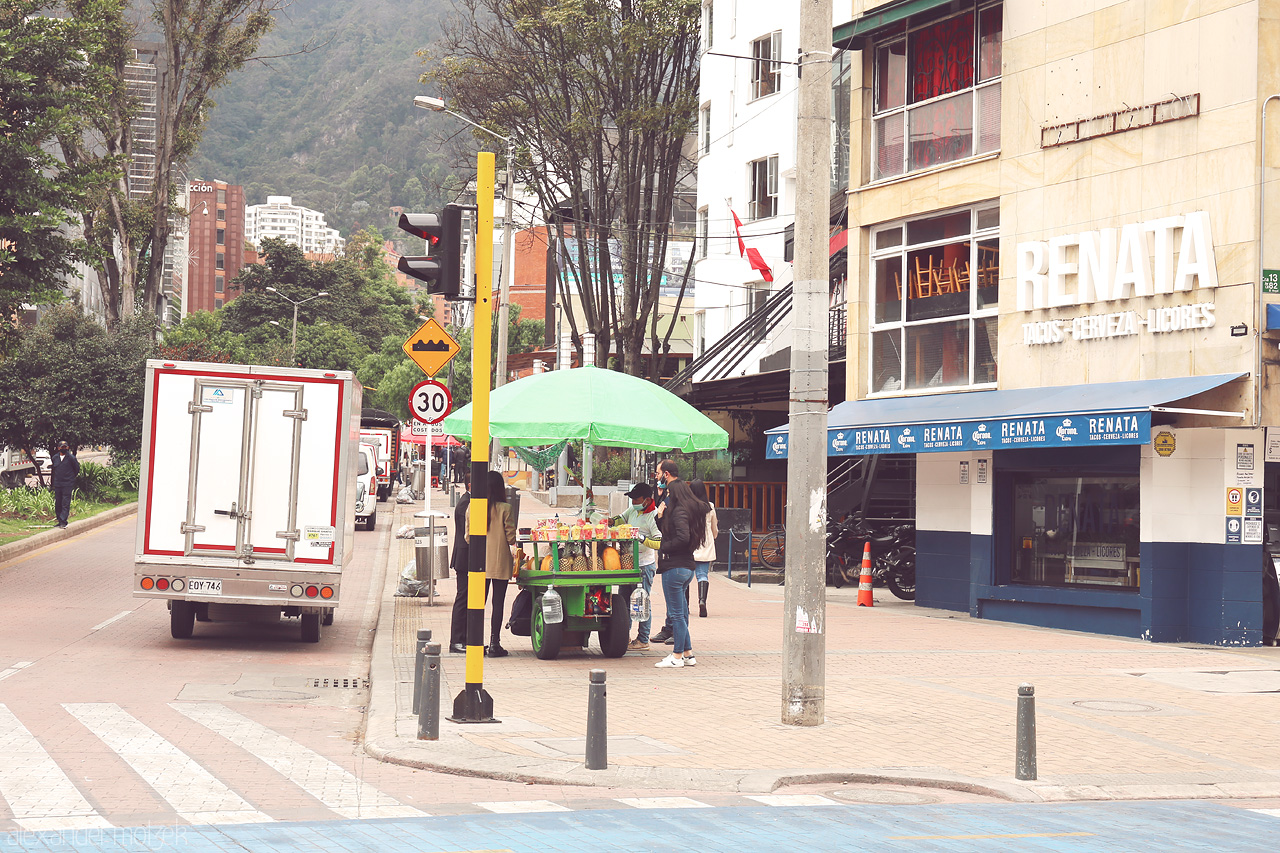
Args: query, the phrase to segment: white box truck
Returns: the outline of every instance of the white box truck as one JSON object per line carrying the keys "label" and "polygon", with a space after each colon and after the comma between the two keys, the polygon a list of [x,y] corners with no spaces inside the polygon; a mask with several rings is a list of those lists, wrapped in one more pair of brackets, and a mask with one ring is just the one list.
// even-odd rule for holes
{"label": "white box truck", "polygon": [[282,617],[300,617],[302,641],[318,643],[322,624],[332,624],[333,610],[339,605],[341,573],[352,555],[362,388],[350,372],[149,360],[146,367],[142,463],[135,551],[134,598],[168,600],[172,637],[184,640],[192,635],[195,621],[277,621]]}

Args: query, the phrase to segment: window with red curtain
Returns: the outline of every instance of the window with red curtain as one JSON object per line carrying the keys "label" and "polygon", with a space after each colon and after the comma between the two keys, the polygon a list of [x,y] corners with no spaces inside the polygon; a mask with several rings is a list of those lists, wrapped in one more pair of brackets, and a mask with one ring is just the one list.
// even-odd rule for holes
{"label": "window with red curtain", "polygon": [[911,95],[912,103],[917,103],[972,87],[974,83],[974,14],[970,12],[950,18],[910,33]]}

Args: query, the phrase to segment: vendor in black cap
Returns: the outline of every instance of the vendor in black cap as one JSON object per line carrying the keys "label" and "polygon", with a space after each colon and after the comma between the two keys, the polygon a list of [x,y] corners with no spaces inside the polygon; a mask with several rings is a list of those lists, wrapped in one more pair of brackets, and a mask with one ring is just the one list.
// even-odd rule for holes
{"label": "vendor in black cap", "polygon": [[57,523],[60,529],[68,526],[72,495],[80,467],[78,460],[66,441],[61,441],[51,461],[51,484],[54,492]]}

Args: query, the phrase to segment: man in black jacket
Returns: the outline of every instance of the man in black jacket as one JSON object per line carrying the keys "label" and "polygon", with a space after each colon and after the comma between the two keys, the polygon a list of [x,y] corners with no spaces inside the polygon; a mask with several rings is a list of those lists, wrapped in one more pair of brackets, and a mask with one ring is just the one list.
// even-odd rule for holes
{"label": "man in black jacket", "polygon": [[[669,490],[670,484],[680,480],[680,475],[677,463],[669,459],[664,459],[658,463],[655,475],[660,490],[657,511],[659,529],[663,531],[665,536],[664,516],[670,502],[670,495]],[[663,626],[651,639],[650,643],[672,645],[674,641],[674,631],[670,613],[668,613]]]}
{"label": "man in black jacket", "polygon": [[51,461],[51,484],[54,492],[57,526],[65,529],[68,525],[72,496],[80,466],[75,454],[71,453],[67,441],[61,441]]}
{"label": "man in black jacket", "polygon": [[466,653],[467,600],[468,594],[469,548],[466,537],[470,499],[470,475],[469,471],[464,474],[465,489],[455,508],[454,517],[454,545],[450,563],[450,567],[454,574],[457,586],[451,621],[449,651],[455,653]]}

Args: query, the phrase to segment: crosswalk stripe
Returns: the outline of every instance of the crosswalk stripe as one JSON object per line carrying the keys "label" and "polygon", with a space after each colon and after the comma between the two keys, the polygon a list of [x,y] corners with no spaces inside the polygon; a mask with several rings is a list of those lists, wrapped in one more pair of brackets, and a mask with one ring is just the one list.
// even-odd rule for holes
{"label": "crosswalk stripe", "polygon": [[500,814],[540,813],[545,812],[561,812],[572,811],[568,807],[545,800],[526,801],[477,802],[473,804],[489,811]]}
{"label": "crosswalk stripe", "polygon": [[1247,810],[1257,813],[1275,817],[1280,817],[1280,809],[1276,809],[1256,808]]}
{"label": "crosswalk stripe", "polygon": [[672,808],[713,808],[709,805],[686,797],[648,797],[646,798],[615,798],[617,802],[636,808],[647,809]]}
{"label": "crosswalk stripe", "polygon": [[335,763],[308,748],[218,703],[170,703],[174,709],[237,745],[298,785],[336,813],[347,818],[381,818],[423,816],[423,811],[402,804],[362,781]]}
{"label": "crosswalk stripe", "polygon": [[64,703],[63,707],[115,752],[185,820],[192,824],[228,824],[272,821],[270,817],[255,809],[186,754],[114,703]]}
{"label": "crosswalk stripe", "polygon": [[770,806],[780,807],[803,806],[838,805],[837,801],[820,795],[808,794],[776,794],[772,795],[748,795],[744,798]]}
{"label": "crosswalk stripe", "polygon": [[31,733],[5,705],[0,704],[0,788],[0,796],[9,806],[15,822],[26,831],[103,828],[111,824],[99,815]]}
{"label": "crosswalk stripe", "polygon": [[34,662],[30,661],[16,662],[13,666],[0,671],[0,680],[5,679],[19,672],[28,667],[32,666]]}

